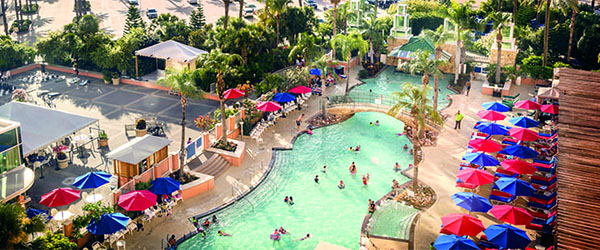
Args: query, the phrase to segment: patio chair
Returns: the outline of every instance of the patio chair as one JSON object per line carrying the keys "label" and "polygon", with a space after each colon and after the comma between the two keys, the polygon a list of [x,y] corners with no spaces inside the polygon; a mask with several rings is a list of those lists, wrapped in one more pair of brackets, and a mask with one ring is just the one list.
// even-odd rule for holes
{"label": "patio chair", "polygon": [[91,81],[89,80],[85,80],[80,82],[77,84],[80,86],[85,86]]}
{"label": "patio chair", "polygon": [[183,198],[179,190],[177,191],[176,191],[171,194],[172,198],[175,203],[179,203],[178,202],[183,200]]}
{"label": "patio chair", "polygon": [[502,96],[502,99],[505,100],[511,100],[515,102],[517,101],[514,101],[520,97],[520,93],[517,93],[517,94],[513,96],[507,95]]}
{"label": "patio chair", "polygon": [[96,250],[107,249],[99,242],[97,241],[93,243],[92,246],[92,250]]}

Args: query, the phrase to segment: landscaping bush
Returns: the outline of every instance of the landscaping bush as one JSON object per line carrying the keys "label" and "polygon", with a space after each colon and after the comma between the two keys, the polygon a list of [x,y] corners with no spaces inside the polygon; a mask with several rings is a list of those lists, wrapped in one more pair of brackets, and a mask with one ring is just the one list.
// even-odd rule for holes
{"label": "landscaping bush", "polygon": [[411,15],[410,18],[410,25],[412,28],[412,35],[420,35],[421,31],[425,29],[436,30],[439,26],[443,25],[444,19],[438,16],[432,12],[418,12]]}
{"label": "landscaping bush", "polygon": [[14,21],[9,29],[9,32],[12,33],[12,32],[23,33],[28,32],[31,24],[33,22],[30,20],[20,20],[18,21]]}
{"label": "landscaping bush", "polygon": [[367,78],[368,76],[368,71],[365,69],[361,69],[358,73],[358,77],[361,79]]}
{"label": "landscaping bush", "polygon": [[33,61],[36,51],[31,47],[13,40],[8,36],[0,36],[0,56],[0,71],[5,71],[14,68],[22,66],[29,62]]}
{"label": "landscaping bush", "polygon": [[46,232],[46,234],[34,240],[31,244],[31,249],[38,249],[51,250],[55,249],[66,250],[77,249],[77,243],[70,241],[68,237],[67,237],[61,232],[58,233]]}
{"label": "landscaping bush", "polygon": [[487,69],[489,73],[487,75],[487,79],[489,83],[493,85],[494,84],[503,85],[505,82],[507,78],[507,76],[501,69],[500,82],[498,83],[497,84],[495,80],[496,78],[496,64],[490,64]]}
{"label": "landscaping bush", "polygon": [[523,75],[528,76],[532,78],[539,79],[547,79],[552,78],[553,73],[553,69],[549,66],[543,67],[542,64],[542,60],[543,60],[541,56],[531,55],[523,60],[520,70]]}
{"label": "landscaping bush", "polygon": [[30,4],[32,5],[27,5],[23,7],[22,12],[24,14],[34,14],[38,12],[39,6],[38,4]]}

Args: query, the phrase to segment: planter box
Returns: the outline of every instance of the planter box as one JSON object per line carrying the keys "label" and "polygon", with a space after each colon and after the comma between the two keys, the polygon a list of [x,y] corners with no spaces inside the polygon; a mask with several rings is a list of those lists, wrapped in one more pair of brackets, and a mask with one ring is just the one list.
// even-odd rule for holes
{"label": "planter box", "polygon": [[58,161],[58,166],[60,169],[64,169],[67,168],[69,163],[68,164],[69,160],[67,156],[67,158],[63,160],[58,159],[60,160],[56,160]]}
{"label": "planter box", "polygon": [[229,139],[227,140],[230,141],[238,145],[235,152],[226,151],[224,150],[218,149],[211,147],[207,149],[208,152],[212,152],[218,154],[225,159],[231,164],[234,166],[240,166],[244,158],[245,152],[245,142],[241,141]]}
{"label": "planter box", "polygon": [[113,78],[112,81],[113,85],[117,86],[118,85],[119,85],[120,78]]}
{"label": "planter box", "polygon": [[214,186],[214,177],[212,176],[193,171],[189,171],[188,173],[199,178],[192,182],[182,185],[180,191],[184,200],[195,196],[205,192],[213,188]]}
{"label": "planter box", "polygon": [[99,139],[99,146],[102,147],[107,147],[108,145],[108,139]]}
{"label": "planter box", "polygon": [[147,129],[135,129],[136,135],[136,137],[142,137],[146,135],[147,133]]}
{"label": "planter box", "polygon": [[523,77],[522,79],[521,77],[521,84],[528,85],[544,85],[549,84],[548,81],[541,79],[536,79],[527,77]]}

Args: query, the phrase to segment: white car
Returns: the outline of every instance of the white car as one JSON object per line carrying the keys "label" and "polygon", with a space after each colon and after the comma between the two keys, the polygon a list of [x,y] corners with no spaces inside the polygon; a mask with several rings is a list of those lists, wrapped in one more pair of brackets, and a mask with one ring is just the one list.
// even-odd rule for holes
{"label": "white car", "polygon": [[157,18],[158,16],[157,10],[153,8],[150,8],[148,9],[146,14],[149,19]]}
{"label": "white car", "polygon": [[196,0],[188,0],[186,1],[190,4],[196,4],[199,2]]}
{"label": "white car", "polygon": [[128,0],[128,3],[134,5],[138,5],[138,0]]}

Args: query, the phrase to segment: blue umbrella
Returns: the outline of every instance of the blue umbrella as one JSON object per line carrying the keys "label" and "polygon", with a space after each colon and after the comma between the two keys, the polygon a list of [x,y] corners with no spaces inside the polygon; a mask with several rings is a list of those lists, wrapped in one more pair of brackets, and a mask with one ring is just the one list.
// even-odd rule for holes
{"label": "blue umbrella", "polygon": [[121,230],[126,229],[129,219],[128,217],[120,213],[106,213],[108,214],[103,214],[100,218],[92,220],[88,226],[86,227],[89,232],[95,235],[112,234]]}
{"label": "blue umbrella", "polygon": [[39,215],[46,219],[46,222],[50,220],[53,217],[49,215],[47,210],[46,210],[30,208],[26,210],[26,213],[27,217],[31,219],[32,218]]}
{"label": "blue umbrella", "polygon": [[495,102],[487,102],[482,104],[482,106],[487,110],[491,110],[499,112],[505,112],[510,111],[510,107],[501,103]]}
{"label": "blue umbrella", "polygon": [[511,155],[525,159],[528,159],[537,157],[538,153],[534,150],[528,147],[516,144],[515,145],[511,145],[500,151],[501,152],[498,153]]}
{"label": "blue umbrella", "polygon": [[528,117],[514,117],[509,120],[510,123],[516,126],[522,127],[524,128],[537,127],[539,124],[540,123]]}
{"label": "blue umbrella", "polygon": [[310,70],[310,75],[320,76],[321,74],[321,70],[317,68],[313,68],[311,69]]}
{"label": "blue umbrella", "polygon": [[279,102],[282,103],[290,102],[295,100],[297,98],[293,95],[288,93],[276,93],[274,97],[273,96],[273,101]]}
{"label": "blue umbrella", "polygon": [[468,153],[463,156],[463,159],[473,164],[475,164],[481,166],[495,166],[499,164],[499,161],[494,158],[494,157],[481,152],[476,152],[478,153]]}
{"label": "blue umbrella", "polygon": [[508,249],[524,249],[531,241],[527,235],[525,231],[508,224],[502,224],[498,225],[492,225],[483,231],[489,241],[501,247]]}
{"label": "blue umbrella", "polygon": [[471,212],[482,212],[486,213],[493,207],[489,200],[481,196],[474,193],[468,192],[458,192],[450,196],[456,205],[465,209]]}
{"label": "blue umbrella", "polygon": [[517,196],[530,196],[536,191],[531,184],[523,180],[511,177],[502,177],[495,181],[495,183],[501,191]]}
{"label": "blue umbrella", "polygon": [[438,236],[433,246],[438,250],[479,250],[479,248],[471,239],[460,237],[456,235],[443,235],[443,234]]}
{"label": "blue umbrella", "polygon": [[160,177],[162,178],[157,178],[151,183],[152,185],[149,189],[149,191],[157,195],[170,194],[180,189],[180,182],[176,181],[169,177]]}
{"label": "blue umbrella", "polygon": [[99,172],[87,172],[89,173],[83,175],[76,178],[73,184],[73,186],[74,186],[80,189],[90,189],[99,187],[110,182],[111,175],[107,173],[102,171],[97,171]]}
{"label": "blue umbrella", "polygon": [[510,129],[506,127],[506,126],[495,123],[489,123],[485,122],[480,124],[475,128],[478,130],[483,133],[485,133],[491,135],[508,135],[508,130]]}

